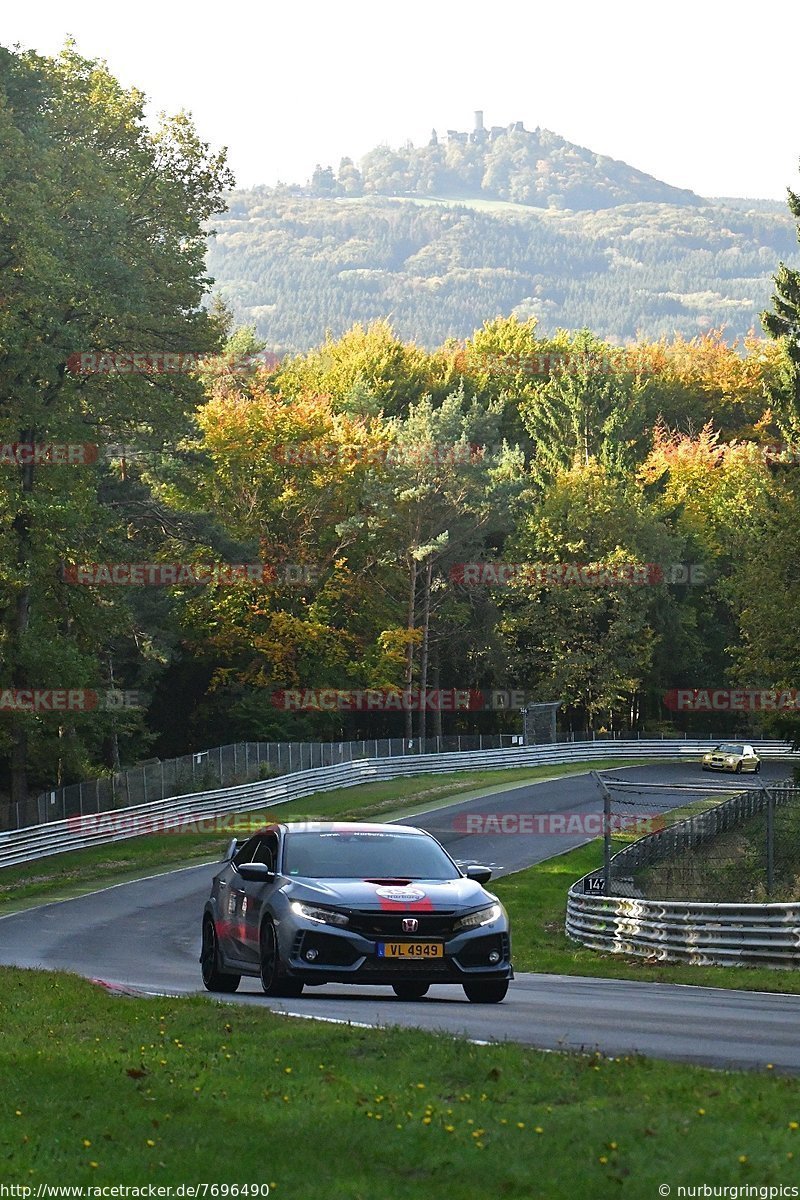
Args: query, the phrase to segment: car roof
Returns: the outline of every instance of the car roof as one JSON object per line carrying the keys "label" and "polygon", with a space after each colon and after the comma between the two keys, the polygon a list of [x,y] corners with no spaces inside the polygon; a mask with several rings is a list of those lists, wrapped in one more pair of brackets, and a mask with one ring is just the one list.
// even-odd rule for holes
{"label": "car roof", "polygon": [[288,822],[283,825],[284,831],[289,832],[361,832],[403,834],[420,834],[425,832],[414,827],[386,823],[305,821],[307,822]]}
{"label": "car roof", "polygon": [[271,832],[283,831],[287,833],[292,832],[361,832],[403,834],[412,834],[430,836],[426,831],[410,826],[384,823],[309,820],[292,822],[272,823],[254,831],[250,836],[256,836]]}

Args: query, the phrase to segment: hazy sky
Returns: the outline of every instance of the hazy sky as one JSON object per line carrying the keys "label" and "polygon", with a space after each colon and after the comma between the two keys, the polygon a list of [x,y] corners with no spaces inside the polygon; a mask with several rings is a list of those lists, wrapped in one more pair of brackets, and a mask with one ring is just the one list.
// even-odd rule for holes
{"label": "hazy sky", "polygon": [[784,198],[787,184],[800,190],[800,107],[795,63],[800,23],[799,0],[775,0],[764,7],[739,0],[605,0],[556,0],[476,4],[469,0],[333,0],[305,0],[279,5],[269,0],[245,0],[207,5],[173,0],[139,0],[131,5],[97,0],[0,0],[0,43],[54,53],[71,33],[87,57],[105,57],[118,78],[147,92],[154,110],[191,110],[203,139],[228,148],[238,184],[306,181],[316,162],[337,167],[342,154],[357,158],[378,143],[427,142],[432,127],[471,129],[474,109],[483,109],[487,125],[522,120],[528,129],[544,126],[579,144],[623,160],[670,183],[710,195]]}

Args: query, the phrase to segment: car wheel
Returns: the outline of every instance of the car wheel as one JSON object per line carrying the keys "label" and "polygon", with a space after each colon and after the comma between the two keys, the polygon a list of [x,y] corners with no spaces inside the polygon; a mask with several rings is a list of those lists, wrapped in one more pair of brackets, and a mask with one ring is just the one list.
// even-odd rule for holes
{"label": "car wheel", "polygon": [[412,1001],[420,999],[425,996],[429,989],[430,985],[411,981],[405,981],[396,983],[392,985],[394,992],[399,999],[405,1001]]}
{"label": "car wheel", "polygon": [[201,955],[201,972],[204,986],[208,991],[234,993],[237,989],[241,979],[240,975],[227,973],[220,970],[219,965],[219,949],[215,926],[212,918],[208,916],[203,920]]}
{"label": "car wheel", "polygon": [[270,921],[265,921],[261,927],[260,942],[260,978],[265,994],[276,997],[299,997],[303,989],[303,982],[288,978],[283,975],[274,926]]}
{"label": "car wheel", "polygon": [[761,764],[760,762],[761,761],[757,762],[754,768],[754,773],[759,773],[761,768]]}
{"label": "car wheel", "polygon": [[499,1003],[504,999],[507,993],[509,984],[509,980],[475,980],[463,984],[464,991],[469,1001],[476,1003]]}
{"label": "car wheel", "polygon": [[709,769],[710,768],[706,765],[702,765],[702,770],[706,773]]}
{"label": "car wheel", "polygon": [[740,760],[738,763],[737,761],[735,768],[735,773],[739,775],[742,771],[742,763]]}

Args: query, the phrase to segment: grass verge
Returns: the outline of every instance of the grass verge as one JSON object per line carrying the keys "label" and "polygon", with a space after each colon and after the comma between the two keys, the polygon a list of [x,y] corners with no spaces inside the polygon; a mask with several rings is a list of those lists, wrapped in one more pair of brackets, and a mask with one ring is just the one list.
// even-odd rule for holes
{"label": "grass verge", "polygon": [[720,1184],[786,1184],[800,1149],[800,1080],[771,1073],[727,1073],[636,1058],[549,1054],[510,1044],[482,1046],[406,1029],[369,1030],[280,1017],[256,1006],[221,1005],[200,998],[175,1000],[114,997],[72,976],[10,969],[0,973],[0,1014],[5,1035],[0,1044],[0,1153],[3,1181],[35,1189],[39,1183],[95,1187],[118,1184],[140,1187],[197,1183],[268,1185],[275,1200],[451,1200],[453,1196],[532,1197],[620,1196],[635,1199],[658,1195],[658,1184]]}
{"label": "grass verge", "polygon": [[767,893],[768,822],[766,813],[762,813],[738,826],[671,858],[660,861],[637,873],[633,880],[647,898],[741,903],[796,902],[800,896],[800,806],[795,802],[775,808],[773,836],[774,876],[771,892]]}
{"label": "grass verge", "polygon": [[512,785],[583,773],[588,770],[629,765],[623,760],[604,762],[421,775],[323,792],[262,811],[224,816],[225,830],[152,834],[82,850],[67,852],[18,866],[0,869],[0,914],[49,900],[64,899],[108,885],[138,878],[172,868],[211,860],[222,854],[232,835],[244,836],[261,822],[302,818],[383,819],[426,810],[467,796]]}
{"label": "grass verge", "polygon": [[[744,967],[702,967],[685,964],[663,964],[631,956],[604,954],[581,946],[567,937],[564,928],[567,891],[573,882],[602,864],[602,842],[599,840],[492,883],[490,887],[508,909],[512,923],[514,964],[517,970],[569,975],[616,978],[644,982],[663,982],[762,991],[800,993],[800,971]],[[622,839],[612,839],[614,852],[625,844]]]}

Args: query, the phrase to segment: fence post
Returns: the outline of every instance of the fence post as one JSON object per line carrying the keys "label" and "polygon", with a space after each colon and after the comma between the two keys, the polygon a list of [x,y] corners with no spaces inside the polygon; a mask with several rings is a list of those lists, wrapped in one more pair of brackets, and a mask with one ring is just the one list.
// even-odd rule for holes
{"label": "fence post", "polygon": [[774,796],[771,790],[764,783],[760,778],[759,782],[767,797],[767,835],[766,858],[766,891],[768,896],[773,895],[774,884]]}
{"label": "fence post", "polygon": [[611,794],[598,772],[592,770],[591,775],[600,788],[603,796],[603,838],[604,842],[603,853],[603,890],[605,895],[611,895]]}

